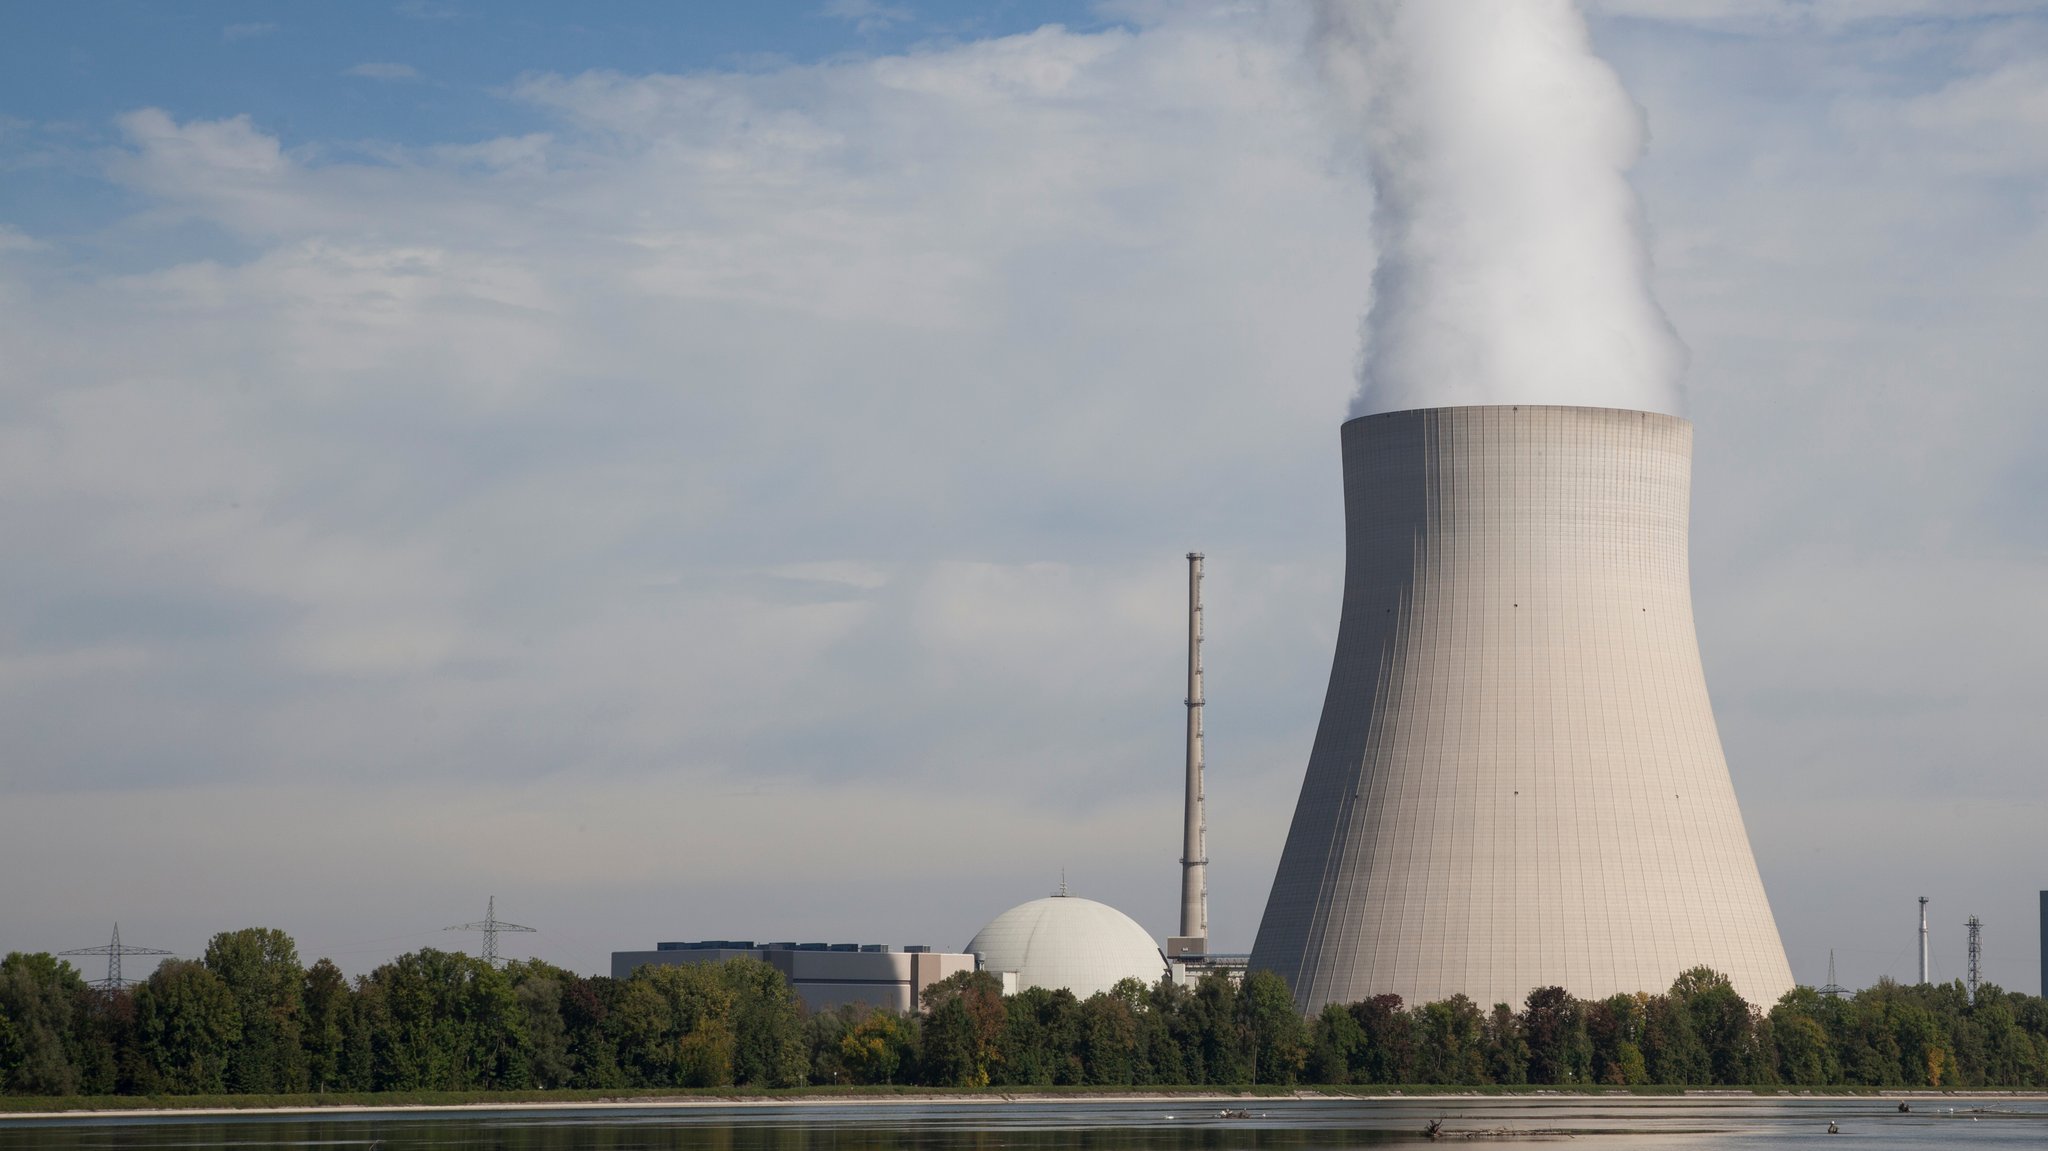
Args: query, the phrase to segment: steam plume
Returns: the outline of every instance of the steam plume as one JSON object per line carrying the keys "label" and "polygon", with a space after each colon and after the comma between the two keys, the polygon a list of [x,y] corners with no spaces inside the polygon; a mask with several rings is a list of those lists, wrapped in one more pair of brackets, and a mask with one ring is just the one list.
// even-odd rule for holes
{"label": "steam plume", "polygon": [[1312,46],[1357,148],[1370,163],[1375,191],[1374,232],[1379,252],[1353,415],[1452,404],[1547,403],[1618,407],[1681,414],[1685,349],[1652,294],[1642,208],[1626,176],[1647,142],[1643,117],[1610,68],[1593,54],[1585,21],[1570,0],[1323,0]]}

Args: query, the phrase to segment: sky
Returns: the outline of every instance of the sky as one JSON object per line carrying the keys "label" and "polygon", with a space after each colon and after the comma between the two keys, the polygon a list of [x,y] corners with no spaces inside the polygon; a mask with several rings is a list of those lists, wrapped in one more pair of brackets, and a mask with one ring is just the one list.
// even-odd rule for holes
{"label": "sky", "polygon": [[[1186,551],[1207,553],[1210,916],[1219,947],[1250,947],[1314,734],[1336,632],[1343,550],[1337,429],[1351,401],[1375,263],[1371,188],[1320,97],[1298,6],[1219,3],[398,4],[0,6],[0,686],[0,950],[57,950],[122,939],[194,955],[217,930],[275,926],[354,973],[418,946],[475,946],[440,929],[484,913],[540,928],[504,949],[599,973],[610,951],[693,937],[961,944],[998,911],[1067,883],[1166,936],[1177,913]],[[1647,150],[1629,174],[1647,220],[1654,294],[1685,348],[1684,407],[1696,426],[1692,560],[1700,643],[1733,778],[1796,977],[1913,978],[1917,896],[1929,896],[1937,977],[1963,974],[1965,916],[1984,919],[1986,978],[2038,991],[2036,892],[2047,886],[2048,639],[2048,10],[2035,3],[1601,0],[1588,9],[1594,45],[1643,112]]]}

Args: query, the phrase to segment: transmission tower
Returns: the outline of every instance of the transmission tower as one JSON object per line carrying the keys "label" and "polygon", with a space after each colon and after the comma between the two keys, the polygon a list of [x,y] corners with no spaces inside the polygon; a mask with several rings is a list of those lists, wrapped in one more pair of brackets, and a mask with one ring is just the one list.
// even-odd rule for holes
{"label": "transmission tower", "polygon": [[1826,984],[1818,989],[1818,993],[1825,996],[1838,999],[1847,994],[1847,989],[1838,984],[1836,975],[1835,956],[1831,948],[1828,967],[1828,976]]}
{"label": "transmission tower", "polygon": [[483,935],[482,960],[494,966],[499,962],[497,935],[501,932],[537,932],[535,928],[498,920],[495,916],[494,906],[495,900],[493,895],[487,903],[487,916],[482,920],[451,926],[443,930],[450,931],[479,932]]}
{"label": "transmission tower", "polygon": [[1981,923],[1978,917],[1972,915],[1966,920],[1968,949],[1968,985],[1970,1002],[1974,1005],[1980,980],[1981,939]]}
{"label": "transmission tower", "polygon": [[167,950],[122,945],[117,922],[114,926],[110,944],[97,947],[60,951],[59,956],[81,956],[104,955],[108,957],[108,973],[104,980],[89,981],[93,988],[109,993],[123,989],[139,981],[123,979],[122,958],[127,955],[142,956],[167,956],[175,954]]}

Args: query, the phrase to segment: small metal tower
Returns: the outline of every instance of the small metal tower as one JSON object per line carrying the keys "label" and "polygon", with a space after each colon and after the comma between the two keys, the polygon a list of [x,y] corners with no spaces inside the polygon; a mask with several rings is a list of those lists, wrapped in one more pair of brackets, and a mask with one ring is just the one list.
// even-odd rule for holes
{"label": "small metal tower", "polygon": [[122,968],[122,958],[127,955],[146,956],[171,956],[173,952],[161,949],[127,946],[122,945],[117,922],[114,926],[110,944],[97,947],[76,949],[59,952],[59,956],[75,956],[104,955],[108,957],[108,973],[105,979],[89,981],[91,986],[106,993],[122,989],[140,981],[124,979]]}
{"label": "small metal tower", "polygon": [[1920,950],[1918,983],[1922,985],[1928,984],[1930,980],[1930,958],[1928,925],[1926,908],[1929,901],[1927,897],[1922,896],[1918,899],[1920,910],[1919,943]]}
{"label": "small metal tower", "polygon": [[1970,1001],[1974,1006],[1980,981],[1981,939],[1981,922],[1977,916],[1973,915],[1966,920],[1968,948],[1968,974],[1967,978]]}
{"label": "small metal tower", "polygon": [[537,932],[535,928],[498,920],[495,916],[495,898],[491,895],[487,904],[487,916],[482,920],[446,927],[445,931],[481,932],[483,936],[482,959],[495,967],[499,962],[497,935],[501,932]]}
{"label": "small metal tower", "polygon": [[1831,948],[1828,966],[1828,975],[1826,984],[1817,989],[1819,994],[1832,998],[1840,998],[1847,994],[1847,989],[1841,986],[1837,981],[1834,951]]}

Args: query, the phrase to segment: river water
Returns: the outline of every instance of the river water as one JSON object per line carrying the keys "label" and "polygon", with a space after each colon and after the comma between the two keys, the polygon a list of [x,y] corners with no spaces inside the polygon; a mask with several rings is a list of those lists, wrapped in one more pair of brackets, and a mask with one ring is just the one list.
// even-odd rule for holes
{"label": "river water", "polygon": [[[502,1149],[506,1151],[1182,1151],[1326,1151],[1424,1142],[1425,1124],[1439,1118],[1452,1145],[1502,1147],[1575,1145],[1602,1148],[1892,1148],[2048,1148],[2048,1099],[1915,1097],[1910,1114],[1897,1111],[1897,1100],[1760,1098],[1751,1096],[1565,1097],[1532,1098],[1423,1098],[1394,1100],[1094,1101],[804,1103],[768,1106],[701,1106],[321,1113],[315,1116],[0,1117],[0,1149],[241,1148]],[[1249,1108],[1247,1117],[1218,1115],[1223,1106]]]}

